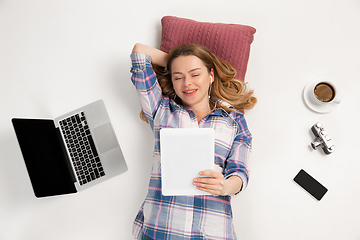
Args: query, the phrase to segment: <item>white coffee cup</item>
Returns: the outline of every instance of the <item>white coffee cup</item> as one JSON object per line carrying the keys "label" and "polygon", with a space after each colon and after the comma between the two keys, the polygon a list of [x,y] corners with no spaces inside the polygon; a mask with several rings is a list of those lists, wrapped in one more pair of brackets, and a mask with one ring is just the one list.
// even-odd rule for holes
{"label": "white coffee cup", "polygon": [[334,84],[328,80],[322,79],[317,81],[316,81],[313,86],[310,95],[313,102],[320,105],[336,103],[338,105],[341,101],[338,95],[338,92]]}

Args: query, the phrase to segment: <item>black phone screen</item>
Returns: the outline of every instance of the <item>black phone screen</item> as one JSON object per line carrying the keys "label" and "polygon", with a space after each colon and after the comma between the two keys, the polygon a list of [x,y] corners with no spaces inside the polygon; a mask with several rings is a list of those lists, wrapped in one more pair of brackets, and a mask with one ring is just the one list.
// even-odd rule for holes
{"label": "black phone screen", "polygon": [[302,169],[301,169],[297,175],[295,176],[294,181],[310,194],[316,199],[317,199],[319,202],[328,190],[321,184],[315,179]]}

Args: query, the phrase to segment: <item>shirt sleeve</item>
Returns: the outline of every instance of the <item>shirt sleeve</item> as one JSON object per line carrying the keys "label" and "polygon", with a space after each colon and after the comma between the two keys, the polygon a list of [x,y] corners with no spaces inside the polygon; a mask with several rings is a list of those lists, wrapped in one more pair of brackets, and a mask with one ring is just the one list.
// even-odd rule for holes
{"label": "shirt sleeve", "polygon": [[157,80],[156,75],[152,67],[151,62],[151,58],[147,55],[136,53],[132,53],[130,57],[132,62],[131,73],[132,73],[131,80],[137,90],[140,103],[142,109],[152,128],[153,128],[154,118],[161,101],[162,95],[161,88]]}
{"label": "shirt sleeve", "polygon": [[242,179],[243,183],[242,190],[243,190],[247,187],[249,179],[249,171],[248,166],[249,156],[251,152],[251,148],[252,136],[249,130],[248,130],[246,122],[244,118],[243,114],[238,114],[235,119],[238,126],[238,130],[232,145],[228,159],[227,158],[224,171],[224,175],[225,179],[226,179],[232,176],[238,176]]}

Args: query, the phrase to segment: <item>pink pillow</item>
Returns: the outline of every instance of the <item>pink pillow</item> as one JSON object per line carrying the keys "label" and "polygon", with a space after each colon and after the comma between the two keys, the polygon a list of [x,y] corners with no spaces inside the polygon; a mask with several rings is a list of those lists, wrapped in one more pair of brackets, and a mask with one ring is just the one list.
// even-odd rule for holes
{"label": "pink pillow", "polygon": [[184,44],[190,44],[195,43],[207,47],[222,59],[230,63],[237,71],[236,79],[244,80],[250,51],[250,46],[253,41],[253,36],[257,29],[246,25],[232,24],[199,22],[193,20],[169,16],[164,16],[161,21],[162,25],[162,35],[160,49],[161,50],[168,53],[171,48]]}

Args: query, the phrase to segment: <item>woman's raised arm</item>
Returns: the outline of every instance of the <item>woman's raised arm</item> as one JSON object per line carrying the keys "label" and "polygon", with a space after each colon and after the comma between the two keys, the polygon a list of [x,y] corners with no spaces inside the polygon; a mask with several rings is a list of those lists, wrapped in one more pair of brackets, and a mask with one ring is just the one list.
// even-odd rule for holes
{"label": "woman's raised arm", "polygon": [[150,57],[152,61],[152,65],[153,64],[163,67],[166,67],[167,63],[168,54],[158,49],[145,45],[138,43],[136,43],[133,48],[132,53],[141,53],[146,55]]}

